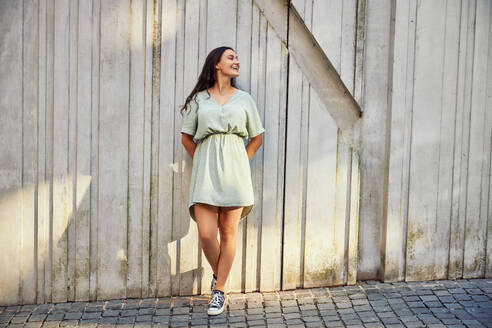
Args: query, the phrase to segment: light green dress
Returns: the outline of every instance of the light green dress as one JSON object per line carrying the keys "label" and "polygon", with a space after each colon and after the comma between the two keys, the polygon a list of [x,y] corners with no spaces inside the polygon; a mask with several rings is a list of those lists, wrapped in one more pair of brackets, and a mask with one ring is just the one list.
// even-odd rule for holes
{"label": "light green dress", "polygon": [[262,124],[254,99],[247,92],[237,89],[224,106],[220,106],[207,90],[200,91],[195,96],[196,101],[191,100],[185,109],[181,132],[191,135],[197,145],[193,158],[193,163],[189,194],[189,210],[191,218],[196,221],[194,210],[194,203],[205,203],[217,206],[244,206],[241,215],[241,221],[249,214],[254,205],[254,197],[250,165],[244,141],[246,139],[254,137],[265,131]]}

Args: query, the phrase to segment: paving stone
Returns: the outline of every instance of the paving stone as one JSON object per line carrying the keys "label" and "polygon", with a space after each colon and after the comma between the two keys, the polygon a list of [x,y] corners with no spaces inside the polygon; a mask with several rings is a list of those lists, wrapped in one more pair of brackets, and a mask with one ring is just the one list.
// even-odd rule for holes
{"label": "paving stone", "polygon": [[373,306],[372,309],[377,312],[385,312],[392,311],[392,308],[389,306],[381,305],[377,305],[379,306]]}
{"label": "paving stone", "polygon": [[65,315],[64,319],[67,320],[77,320],[81,318],[83,313],[81,312],[70,312],[66,314]]}
{"label": "paving stone", "polygon": [[295,307],[293,306],[297,307],[298,305],[296,300],[282,300],[281,303],[282,307]]}
{"label": "paving stone", "polygon": [[272,318],[282,318],[283,316],[284,315],[280,312],[274,312],[272,313],[266,313],[265,316],[267,319]]}
{"label": "paving stone", "polygon": [[321,310],[319,311],[321,316],[338,316],[336,315],[340,312],[338,312],[335,310]]}
{"label": "paving stone", "polygon": [[418,314],[429,313],[431,312],[430,309],[429,309],[425,307],[421,308],[413,308],[412,310],[413,314]]}
{"label": "paving stone", "polygon": [[300,319],[290,319],[292,320],[288,320],[287,323],[288,327],[300,325],[302,327],[304,327],[304,322]]}
{"label": "paving stone", "polygon": [[420,296],[421,300],[424,301],[438,301],[438,298],[437,297],[432,295],[433,296]]}
{"label": "paving stone", "polygon": [[118,317],[103,317],[99,319],[99,323],[104,324],[108,323],[111,324],[116,324],[116,323],[118,319]]}
{"label": "paving stone", "polygon": [[331,297],[318,297],[316,300],[317,305],[318,304],[327,303],[333,303],[333,301]]}
{"label": "paving stone", "polygon": [[402,322],[406,324],[407,322],[418,321],[419,321],[418,317],[416,316],[402,316],[398,318],[402,321]]}
{"label": "paving stone", "polygon": [[242,304],[231,304],[227,305],[229,306],[229,309],[244,309],[246,308],[246,304],[244,303],[240,303]]}
{"label": "paving stone", "polygon": [[405,322],[404,325],[408,328],[416,328],[425,327],[426,325],[419,320],[420,321],[415,321]]}
{"label": "paving stone", "polygon": [[335,315],[321,315],[321,316],[325,322],[330,321],[339,321],[340,319],[336,314],[335,312]]}
{"label": "paving stone", "polygon": [[[63,319],[64,315],[65,314],[50,314],[50,316],[49,314],[45,320],[48,321],[58,321]],[[11,322],[14,323],[19,323],[17,322],[13,322],[14,317]]]}
{"label": "paving stone", "polygon": [[302,317],[302,320],[305,322],[321,322],[321,319],[317,316],[308,316],[306,317]]}
{"label": "paving stone", "polygon": [[264,318],[263,314],[248,314],[246,318],[247,318],[248,321],[263,320]]}
{"label": "paving stone", "polygon": [[442,303],[438,301],[433,301],[429,302],[424,302],[427,307],[432,308],[439,307],[443,307]]}
{"label": "paving stone", "polygon": [[297,307],[284,307],[282,310],[283,313],[291,313],[300,312],[300,309]]}
{"label": "paving stone", "polygon": [[24,328],[38,328],[42,327],[43,322],[29,322],[24,325]]}
{"label": "paving stone", "polygon": [[369,311],[373,309],[372,308],[369,304],[365,305],[357,305],[352,308],[357,312]]}
{"label": "paving stone", "polygon": [[281,312],[281,308],[280,306],[277,306],[273,307],[265,307],[264,309],[265,313],[279,313]]}
{"label": "paving stone", "polygon": [[286,320],[301,318],[301,317],[300,313],[296,312],[298,313],[284,313],[283,316]]}
{"label": "paving stone", "polygon": [[272,319],[267,319],[267,325],[270,326],[272,324],[283,324],[284,322],[283,318],[270,318]]}
{"label": "paving stone", "polygon": [[310,305],[314,304],[314,298],[310,297],[309,298],[305,297],[307,298],[301,298],[299,299],[298,297],[297,301],[299,305]]}
{"label": "paving stone", "polygon": [[368,300],[364,298],[365,299],[355,299],[351,301],[354,307],[355,306],[360,305],[364,305],[369,304],[369,301]]}
{"label": "paving stone", "polygon": [[423,302],[419,301],[411,301],[407,303],[409,307],[413,308],[420,307],[425,307],[425,304]]}
{"label": "paving stone", "polygon": [[453,294],[453,297],[458,301],[465,301],[470,300],[472,299],[470,295],[466,294]]}
{"label": "paving stone", "polygon": [[332,303],[319,303],[315,306],[320,310],[331,309],[335,309],[335,305]]}
{"label": "paving stone", "polygon": [[357,319],[353,319],[345,320],[342,319],[342,320],[345,324],[345,325],[349,326],[349,325],[353,326],[354,325],[361,325],[363,324],[361,320]]}
{"label": "paving stone", "polygon": [[[398,309],[400,310],[396,310],[393,312],[399,316],[412,315],[413,313],[412,311],[404,309]],[[424,309],[427,311],[430,311],[426,309]]]}
{"label": "paving stone", "polygon": [[[117,323],[120,324],[133,324],[135,321],[135,317],[131,317],[129,316],[127,317],[122,317],[118,318]],[[165,321],[168,322],[168,319]]]}
{"label": "paving stone", "polygon": [[393,312],[377,312],[377,315],[381,318],[392,318],[397,317],[395,313]]}
{"label": "paving stone", "polygon": [[310,304],[308,305],[300,305],[299,307],[301,311],[306,311],[315,310],[317,309],[315,305],[314,304]]}
{"label": "paving stone", "polygon": [[97,319],[83,319],[79,321],[79,326],[93,326],[97,325],[97,324],[99,320]]}
{"label": "paving stone", "polygon": [[353,313],[349,313],[347,314],[341,314],[340,316],[343,321],[348,320],[357,319],[360,317],[357,314]]}
{"label": "paving stone", "polygon": [[436,290],[438,291],[434,291],[434,294],[437,296],[448,296],[452,294],[447,290]]}
{"label": "paving stone", "polygon": [[246,322],[246,317],[244,316],[238,316],[236,317],[229,317],[228,320],[230,322],[236,323],[241,322]]}
{"label": "paving stone", "polygon": [[371,322],[369,323],[365,323],[364,326],[368,328],[384,328],[384,324],[380,322]]}
{"label": "paving stone", "polygon": [[396,317],[391,317],[387,318],[381,318],[381,320],[385,325],[390,324],[399,324],[402,322]]}
{"label": "paving stone", "polygon": [[93,306],[92,304],[90,305],[85,308],[85,312],[102,312],[103,310],[103,306],[101,305],[94,304]]}
{"label": "paving stone", "polygon": [[452,296],[440,296],[439,299],[440,302],[445,303],[452,303],[456,301],[454,297]]}
{"label": "paving stone", "polygon": [[453,318],[444,318],[440,320],[444,323],[443,324],[447,325],[456,324],[460,324],[461,322],[460,320]]}
{"label": "paving stone", "polygon": [[378,322],[380,321],[378,317],[376,316],[369,316],[367,317],[362,317],[360,318],[363,323],[364,321],[364,324],[374,322]]}
{"label": "paving stone", "polygon": [[263,314],[263,308],[249,308],[248,307],[247,312],[248,315],[253,314]]}
{"label": "paving stone", "polygon": [[419,296],[404,296],[403,299],[407,302],[419,301],[421,300]]}
{"label": "paving stone", "polygon": [[115,317],[119,316],[119,315],[121,311],[119,310],[107,310],[103,312],[102,311],[102,316],[105,317]]}
{"label": "paving stone", "polygon": [[39,322],[44,320],[47,316],[46,314],[39,314],[35,315],[31,315],[28,319],[29,322]]}
{"label": "paving stone", "polygon": [[252,327],[253,326],[265,326],[265,321],[263,320],[256,320],[252,321],[248,321],[248,326]]}
{"label": "paving stone", "polygon": [[344,309],[340,309],[337,311],[336,311],[337,313],[342,315],[345,314],[354,314],[356,313],[354,309],[352,308],[346,308]]}
{"label": "paving stone", "polygon": [[346,308],[351,308],[352,306],[353,305],[349,302],[338,302],[340,303],[336,303],[336,307],[341,309]]}
{"label": "paving stone", "polygon": [[[170,308],[158,308],[160,309],[156,309],[155,314],[156,316],[169,315],[170,315],[171,311]],[[128,311],[122,311],[121,316],[134,315],[136,315],[136,311],[134,310],[130,310]],[[127,312],[128,314],[124,313]]]}
{"label": "paving stone", "polygon": [[263,306],[262,302],[247,302],[247,307],[248,309],[253,308],[263,308]]}
{"label": "paving stone", "polygon": [[[10,323],[11,325],[14,324],[23,324],[28,320],[28,316],[15,316],[11,319]],[[60,316],[63,317],[63,316],[64,315]]]}
{"label": "paving stone", "polygon": [[475,320],[463,320],[462,323],[467,327],[484,327],[479,321]]}
{"label": "paving stone", "polygon": [[344,325],[342,321],[332,321],[326,322],[325,320],[325,326],[328,327],[344,327]]}
{"label": "paving stone", "polygon": [[301,315],[302,317],[311,316],[318,316],[318,312],[315,308],[314,310],[311,310],[301,311]]}

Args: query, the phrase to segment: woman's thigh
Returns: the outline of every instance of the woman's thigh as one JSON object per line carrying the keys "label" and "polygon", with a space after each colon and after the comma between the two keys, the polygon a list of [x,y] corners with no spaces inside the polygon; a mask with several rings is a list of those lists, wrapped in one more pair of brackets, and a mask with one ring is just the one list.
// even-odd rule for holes
{"label": "woman's thigh", "polygon": [[217,237],[218,227],[218,221],[219,207],[213,205],[202,203],[195,203],[194,208],[195,213],[195,217],[197,224],[199,233],[201,238],[205,237]]}
{"label": "woman's thigh", "polygon": [[243,208],[242,206],[236,206],[232,207],[219,207],[219,224],[221,235],[228,234],[235,234],[237,231],[238,225]]}

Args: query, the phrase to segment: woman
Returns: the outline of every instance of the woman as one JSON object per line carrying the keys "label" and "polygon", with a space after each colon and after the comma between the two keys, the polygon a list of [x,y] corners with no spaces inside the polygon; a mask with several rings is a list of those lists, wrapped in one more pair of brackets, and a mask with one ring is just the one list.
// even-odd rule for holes
{"label": "woman", "polygon": [[[181,109],[185,111],[182,128],[182,144],[193,160],[193,164],[189,195],[189,215],[196,221],[203,251],[213,271],[211,287],[212,296],[209,304],[208,315],[215,315],[223,313],[225,305],[225,284],[231,268],[236,249],[236,239],[238,223],[248,215],[254,204],[254,198],[249,161],[254,155],[262,143],[262,135],[264,131],[254,99],[246,92],[235,87],[235,79],[239,74],[239,63],[237,54],[231,47],[220,47],[211,51],[207,57],[197,83]],[[246,147],[243,140],[250,139]],[[220,232],[220,244],[216,238]]]}

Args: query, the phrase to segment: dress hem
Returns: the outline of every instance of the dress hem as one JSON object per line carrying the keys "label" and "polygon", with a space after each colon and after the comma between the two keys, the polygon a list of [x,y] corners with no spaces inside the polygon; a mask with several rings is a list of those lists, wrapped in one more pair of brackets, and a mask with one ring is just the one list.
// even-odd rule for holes
{"label": "dress hem", "polygon": [[205,201],[195,201],[189,205],[189,213],[192,219],[196,222],[196,220],[194,210],[194,205],[197,203],[204,203],[210,205],[221,207],[227,207],[242,206],[243,208],[239,222],[240,222],[245,218],[248,216],[255,204],[241,205],[243,204],[232,204],[222,205],[212,204]]}

